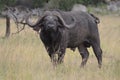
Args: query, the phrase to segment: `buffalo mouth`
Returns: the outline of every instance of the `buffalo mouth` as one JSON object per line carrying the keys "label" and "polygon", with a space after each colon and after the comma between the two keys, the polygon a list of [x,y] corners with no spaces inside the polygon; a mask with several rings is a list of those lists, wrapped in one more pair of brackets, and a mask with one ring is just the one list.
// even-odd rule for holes
{"label": "buffalo mouth", "polygon": [[46,29],[46,31],[53,31],[55,30],[51,28],[47,28],[49,29]]}

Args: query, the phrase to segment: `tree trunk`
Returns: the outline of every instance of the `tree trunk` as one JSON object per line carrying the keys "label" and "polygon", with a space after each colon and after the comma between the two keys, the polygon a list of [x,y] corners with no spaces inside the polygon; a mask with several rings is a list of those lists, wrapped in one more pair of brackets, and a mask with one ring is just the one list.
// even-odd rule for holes
{"label": "tree trunk", "polygon": [[7,39],[10,35],[10,19],[7,15],[6,17],[6,30],[5,37],[7,37]]}

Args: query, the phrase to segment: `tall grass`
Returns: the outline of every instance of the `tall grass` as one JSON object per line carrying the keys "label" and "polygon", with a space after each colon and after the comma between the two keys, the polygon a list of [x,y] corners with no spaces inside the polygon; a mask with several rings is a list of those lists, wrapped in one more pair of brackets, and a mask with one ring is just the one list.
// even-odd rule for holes
{"label": "tall grass", "polygon": [[[38,33],[37,35],[34,31],[27,27],[26,28],[24,31],[19,34],[13,35],[11,35],[9,39],[2,39],[3,35],[4,37],[5,27],[5,21],[4,19],[0,19],[0,80],[119,80],[120,78],[120,57],[119,59],[120,53],[120,25],[119,20],[120,22],[120,17],[110,16],[99,16],[101,21],[101,22],[99,25],[100,36],[101,40],[101,44],[103,51],[103,64],[102,69],[98,69],[97,65],[97,61],[91,49],[89,49],[90,53],[89,59],[87,64],[85,68],[80,68],[81,58],[78,51],[72,52],[71,50],[67,49],[66,56],[65,54],[64,64],[58,65],[56,69],[54,69],[50,61],[50,59],[42,43],[39,38]],[[16,28],[13,22],[11,22],[12,24],[12,32],[15,32]]]}

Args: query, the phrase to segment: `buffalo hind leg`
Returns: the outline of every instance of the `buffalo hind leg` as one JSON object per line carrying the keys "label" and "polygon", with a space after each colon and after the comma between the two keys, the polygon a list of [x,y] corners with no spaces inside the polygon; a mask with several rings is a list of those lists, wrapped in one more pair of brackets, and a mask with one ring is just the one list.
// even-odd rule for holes
{"label": "buffalo hind leg", "polygon": [[81,67],[84,67],[85,66],[89,56],[89,51],[88,53],[87,47],[83,46],[85,45],[80,45],[78,48],[78,49],[80,53],[82,58]]}
{"label": "buffalo hind leg", "polygon": [[96,57],[97,57],[98,62],[99,66],[100,69],[102,65],[102,51],[99,45],[100,44],[98,44],[94,42],[93,41],[92,47]]}

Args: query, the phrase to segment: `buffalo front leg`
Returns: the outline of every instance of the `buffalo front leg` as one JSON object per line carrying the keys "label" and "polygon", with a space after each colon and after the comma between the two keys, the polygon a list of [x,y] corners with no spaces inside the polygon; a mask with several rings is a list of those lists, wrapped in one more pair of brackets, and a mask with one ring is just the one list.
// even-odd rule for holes
{"label": "buffalo front leg", "polygon": [[89,51],[88,53],[87,47],[83,46],[85,45],[80,45],[78,48],[78,49],[80,53],[82,58],[81,67],[84,67],[85,66],[89,56]]}
{"label": "buffalo front leg", "polygon": [[57,64],[57,59],[56,54],[52,48],[50,48],[46,47],[46,49],[51,60],[51,61],[55,67]]}
{"label": "buffalo front leg", "polygon": [[56,66],[57,64],[57,59],[58,61],[57,56],[57,54],[53,53],[51,54],[49,54],[51,61],[53,64],[53,66]]}

